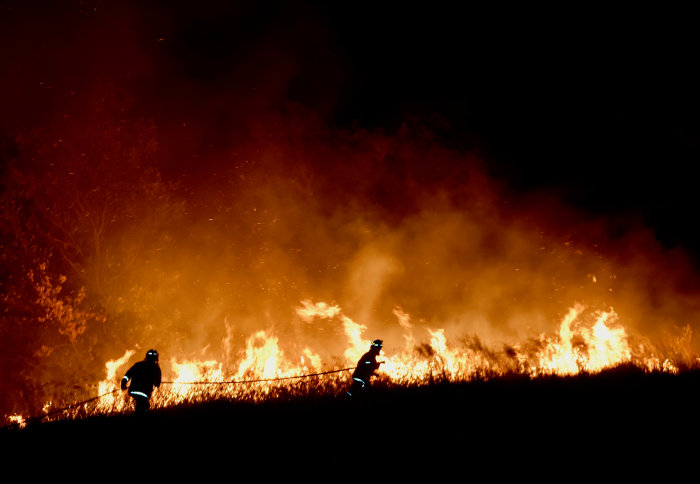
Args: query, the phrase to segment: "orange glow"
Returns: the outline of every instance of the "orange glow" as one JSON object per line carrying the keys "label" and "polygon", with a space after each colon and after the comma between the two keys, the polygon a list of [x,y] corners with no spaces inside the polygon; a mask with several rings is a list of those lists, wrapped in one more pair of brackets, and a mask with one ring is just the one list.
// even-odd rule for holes
{"label": "orange glow", "polygon": [[651,231],[635,226],[623,231],[613,222],[584,215],[545,194],[516,195],[486,174],[480,159],[437,146],[429,136],[359,132],[341,134],[310,124],[303,112],[298,119],[260,118],[234,152],[212,154],[208,162],[223,169],[202,170],[197,181],[168,179],[158,170],[156,127],[139,124],[106,128],[75,120],[77,139],[66,137],[59,147],[38,144],[34,163],[16,167],[17,180],[4,191],[8,234],[15,236],[14,245],[37,253],[18,252],[7,300],[14,308],[6,324],[30,330],[34,338],[16,338],[34,373],[24,379],[26,401],[6,401],[3,415],[45,415],[53,419],[132,411],[132,401],[118,386],[122,374],[152,346],[160,351],[164,383],[152,395],[152,409],[220,398],[253,402],[317,394],[343,395],[349,382],[351,369],[375,338],[384,340],[377,386],[427,385],[437,381],[464,382],[515,374],[531,378],[594,373],[621,365],[634,365],[646,371],[675,373],[698,366],[699,343],[693,337],[700,314],[700,284],[683,254],[663,250]]}
{"label": "orange glow", "polygon": [[[380,357],[384,364],[380,367],[378,379],[385,385],[425,385],[436,381],[467,382],[474,379],[493,378],[510,374],[522,374],[532,377],[548,375],[571,376],[584,372],[593,374],[623,364],[633,364],[646,371],[677,373],[678,369],[667,360],[661,362],[657,354],[643,352],[633,355],[629,337],[612,310],[589,314],[582,305],[574,305],[562,318],[558,333],[540,336],[533,343],[514,346],[515,352],[505,352],[448,341],[445,329],[426,329],[425,342],[420,346],[389,344]],[[304,348],[301,354],[290,359],[280,350],[278,337],[266,331],[256,331],[246,340],[246,348],[237,366],[228,372],[224,371],[222,362],[214,360],[170,360],[169,364],[173,377],[153,394],[153,407],[157,408],[222,398],[257,402],[274,397],[281,391],[301,396],[310,390],[297,377],[335,369],[331,363],[352,367],[361,354],[368,349],[370,338],[366,327],[351,320],[338,305],[304,300],[295,311],[307,324],[318,319],[321,323],[341,326],[346,339],[342,360],[324,361],[309,348]],[[111,394],[100,399],[94,407],[77,409],[54,418],[126,411],[130,409],[125,398]],[[315,376],[311,391],[341,393],[348,381],[348,372]],[[126,370],[134,350],[129,350],[120,358],[106,363],[109,379],[100,383],[100,392],[113,389],[120,373]],[[404,331],[404,343],[412,342],[414,337],[409,315],[395,307],[396,324]],[[24,416],[12,415],[7,420],[23,425]],[[52,404],[46,403],[45,412],[49,411]]]}
{"label": "orange glow", "polygon": [[26,427],[26,423],[25,418],[21,415],[7,415],[7,420],[10,425],[16,425],[20,428],[22,428]]}

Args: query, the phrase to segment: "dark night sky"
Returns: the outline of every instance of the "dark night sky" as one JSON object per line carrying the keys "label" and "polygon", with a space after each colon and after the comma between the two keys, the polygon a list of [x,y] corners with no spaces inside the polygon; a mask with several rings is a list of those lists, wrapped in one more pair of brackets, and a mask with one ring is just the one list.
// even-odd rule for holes
{"label": "dark night sky", "polygon": [[439,112],[452,122],[454,139],[482,147],[495,172],[521,188],[554,187],[570,201],[598,213],[641,210],[668,245],[682,242],[700,247],[693,220],[700,205],[696,193],[696,165],[699,161],[698,76],[693,70],[699,37],[684,12],[631,9],[530,9],[486,11],[475,8],[385,9],[368,19],[367,10],[357,9],[332,15],[349,68],[349,87],[341,111],[345,117],[383,125],[399,122],[403,112]]}
{"label": "dark night sky", "polygon": [[698,159],[698,75],[693,72],[699,38],[689,12],[673,9],[589,7],[472,7],[443,2],[409,6],[396,2],[186,2],[73,2],[57,4],[49,2],[6,2],[2,12],[4,56],[9,56],[4,76],[2,128],[6,137],[44,118],[55,97],[39,107],[35,92],[26,88],[48,80],[58,92],[107,81],[131,88],[138,106],[167,132],[168,123],[197,120],[207,128],[203,144],[224,144],[239,113],[272,108],[290,100],[316,110],[331,127],[396,130],[410,116],[447,121],[438,132],[446,145],[480,152],[494,174],[521,190],[543,188],[557,191],[567,201],[596,213],[642,213],[667,247],[682,243],[695,252],[700,243],[693,224],[698,207],[695,170]]}

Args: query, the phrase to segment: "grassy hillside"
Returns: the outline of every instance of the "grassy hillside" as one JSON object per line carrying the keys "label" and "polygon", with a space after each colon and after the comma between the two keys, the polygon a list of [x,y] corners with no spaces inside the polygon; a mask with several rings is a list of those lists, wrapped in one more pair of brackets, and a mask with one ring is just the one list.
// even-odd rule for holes
{"label": "grassy hillside", "polygon": [[183,406],[157,411],[143,418],[127,415],[31,425],[22,430],[3,430],[0,437],[18,457],[42,456],[83,469],[110,472],[133,468],[133,457],[147,472],[178,477],[229,473],[233,481],[246,468],[264,476],[289,474],[316,481],[325,479],[411,477],[462,473],[467,481],[478,475],[499,482],[527,477],[550,482],[576,480],[586,476],[607,481],[615,477],[627,482],[634,476],[649,477],[662,471],[665,483],[675,473],[695,467],[698,451],[700,373],[687,372],[680,375],[644,374],[633,368],[619,368],[595,376],[551,377],[532,380],[518,377],[463,384],[440,384],[419,388],[374,388],[373,394],[360,401],[328,396],[254,405],[221,400],[195,406]]}

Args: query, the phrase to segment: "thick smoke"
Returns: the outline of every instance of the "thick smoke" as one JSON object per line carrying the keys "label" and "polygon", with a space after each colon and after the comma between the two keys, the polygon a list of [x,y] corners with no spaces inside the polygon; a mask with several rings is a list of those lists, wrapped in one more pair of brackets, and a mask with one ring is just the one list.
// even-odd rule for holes
{"label": "thick smoke", "polygon": [[[450,342],[476,335],[488,345],[516,344],[543,333],[553,333],[571,306],[582,303],[592,311],[614,309],[629,332],[658,346],[671,345],[686,325],[695,328],[698,312],[696,277],[683,253],[664,250],[641,221],[590,217],[545,193],[518,193],[489,175],[488,156],[445,147],[434,134],[434,119],[408,120],[395,131],[332,128],[326,117],[339,85],[338,63],[329,47],[305,51],[319,40],[332,45],[332,36],[306,15],[303,22],[272,22],[268,30],[232,31],[229,38],[188,38],[176,15],[164,7],[115,9],[81,2],[62,11],[72,35],[60,32],[51,12],[8,11],[19,23],[5,35],[26,43],[9,57],[17,71],[1,77],[7,109],[3,118],[3,259],[5,314],[2,319],[3,361],[16,376],[9,384],[21,389],[22,398],[2,400],[2,411],[34,410],[43,397],[41,383],[79,385],[103,379],[104,362],[122,356],[127,349],[158,348],[167,359],[216,359],[233,368],[249,336],[260,329],[276,336],[288,358],[298,358],[307,347],[327,358],[341,357],[348,340],[336,320],[303,321],[295,312],[303,301],[323,301],[341,306],[345,315],[366,327],[365,338],[384,338],[387,352],[404,347],[408,317],[414,342],[421,343],[429,329],[444,328]],[[241,6],[240,17],[228,10],[223,17],[238,19],[237,28],[264,14]],[[203,66],[196,63],[204,54],[217,57]],[[195,21],[217,22],[215,11]],[[319,83],[327,87],[318,95],[311,94]],[[319,69],[319,58],[330,70]]]}

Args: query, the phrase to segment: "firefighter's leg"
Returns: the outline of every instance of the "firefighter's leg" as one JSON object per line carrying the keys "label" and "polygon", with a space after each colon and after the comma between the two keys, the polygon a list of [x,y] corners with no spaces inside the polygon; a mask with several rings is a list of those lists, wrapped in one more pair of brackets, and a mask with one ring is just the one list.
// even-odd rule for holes
{"label": "firefighter's leg", "polygon": [[137,394],[131,394],[134,400],[135,408],[135,414],[141,415],[145,415],[149,411],[150,405],[150,401],[148,397]]}
{"label": "firefighter's leg", "polygon": [[360,395],[363,391],[367,384],[361,379],[357,378],[353,378],[349,391],[347,392],[348,396],[355,397]]}

